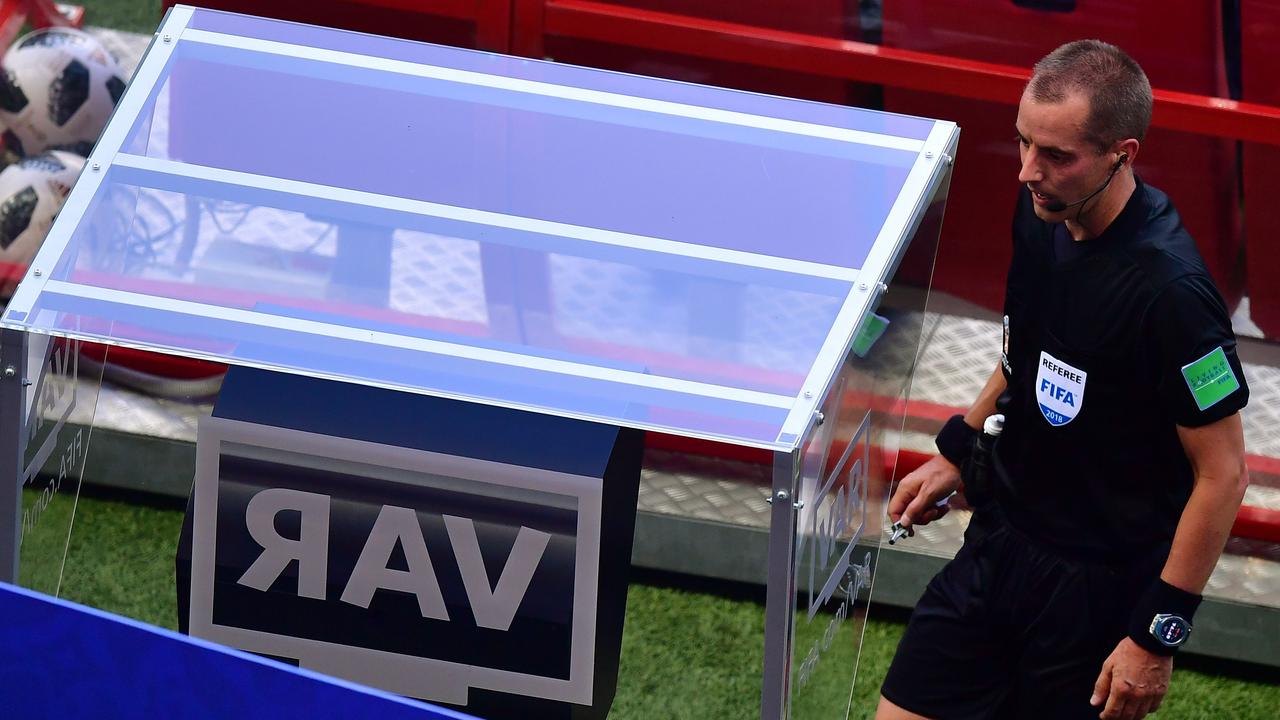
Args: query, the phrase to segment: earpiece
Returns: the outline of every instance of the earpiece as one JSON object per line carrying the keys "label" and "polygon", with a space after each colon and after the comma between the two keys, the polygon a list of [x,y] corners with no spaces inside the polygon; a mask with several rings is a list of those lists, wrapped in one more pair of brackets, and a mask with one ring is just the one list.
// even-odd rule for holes
{"label": "earpiece", "polygon": [[1077,222],[1084,209],[1083,205],[1108,187],[1115,175],[1124,165],[1128,159],[1127,153],[1121,153],[1117,161],[1108,175],[1107,179],[1095,190],[1084,198],[1072,203],[1066,203],[1059,201],[1047,203],[1045,207],[1052,212],[1060,212],[1072,207],[1081,206],[1080,213],[1077,214]]}

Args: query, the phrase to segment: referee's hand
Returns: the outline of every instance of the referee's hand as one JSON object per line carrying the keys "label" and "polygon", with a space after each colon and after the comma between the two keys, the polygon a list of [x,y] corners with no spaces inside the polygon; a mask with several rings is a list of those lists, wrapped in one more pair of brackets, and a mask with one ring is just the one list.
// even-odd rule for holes
{"label": "referee's hand", "polygon": [[892,522],[899,522],[905,529],[915,525],[925,525],[944,516],[949,508],[947,504],[937,506],[938,502],[946,498],[959,488],[961,480],[960,469],[938,454],[901,480],[888,505],[888,514]]}
{"label": "referee's hand", "polygon": [[1168,689],[1172,668],[1172,657],[1161,657],[1148,652],[1126,637],[1118,645],[1105,662],[1096,683],[1090,702],[1095,708],[1105,702],[1100,718],[1104,720],[1139,720],[1159,708]]}

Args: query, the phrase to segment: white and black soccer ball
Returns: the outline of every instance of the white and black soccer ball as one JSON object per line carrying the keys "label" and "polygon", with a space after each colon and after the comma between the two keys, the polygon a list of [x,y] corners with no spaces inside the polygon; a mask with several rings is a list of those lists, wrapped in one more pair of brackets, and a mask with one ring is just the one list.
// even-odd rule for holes
{"label": "white and black soccer ball", "polygon": [[0,172],[0,263],[29,264],[34,257],[83,167],[84,159],[72,153],[61,151],[50,151],[23,159]]}
{"label": "white and black soccer ball", "polygon": [[99,41],[90,34],[70,28],[54,27],[35,31],[17,40],[3,57],[0,75],[0,123],[6,127],[3,137],[6,148],[21,157],[38,154],[48,149],[67,150],[86,157],[101,133],[125,87],[124,74],[114,58]]}

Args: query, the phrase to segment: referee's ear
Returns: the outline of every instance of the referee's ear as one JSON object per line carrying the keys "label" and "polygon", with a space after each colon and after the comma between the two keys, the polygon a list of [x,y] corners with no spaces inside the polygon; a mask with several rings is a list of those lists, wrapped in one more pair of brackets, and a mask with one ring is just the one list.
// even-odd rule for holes
{"label": "referee's ear", "polygon": [[1110,149],[1116,159],[1118,165],[1117,171],[1131,170],[1138,157],[1141,143],[1137,138],[1127,138],[1114,143]]}

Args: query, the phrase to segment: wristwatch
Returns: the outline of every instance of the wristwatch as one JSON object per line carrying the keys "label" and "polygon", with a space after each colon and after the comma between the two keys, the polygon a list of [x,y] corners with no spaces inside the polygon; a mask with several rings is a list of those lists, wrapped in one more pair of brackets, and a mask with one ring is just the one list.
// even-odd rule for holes
{"label": "wristwatch", "polygon": [[1177,648],[1184,644],[1188,638],[1192,629],[1191,623],[1179,615],[1164,613],[1159,613],[1154,616],[1149,628],[1150,635],[1163,646],[1170,648]]}

